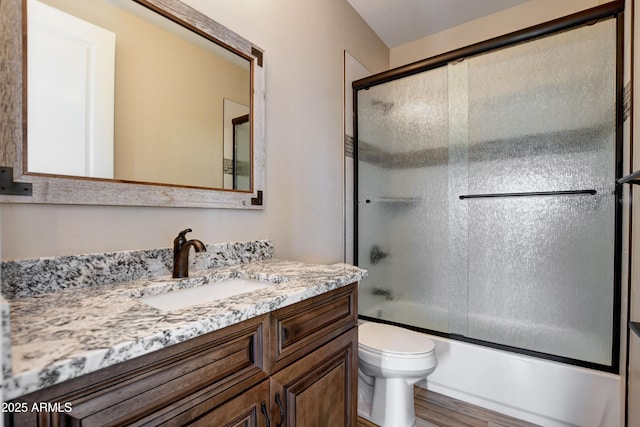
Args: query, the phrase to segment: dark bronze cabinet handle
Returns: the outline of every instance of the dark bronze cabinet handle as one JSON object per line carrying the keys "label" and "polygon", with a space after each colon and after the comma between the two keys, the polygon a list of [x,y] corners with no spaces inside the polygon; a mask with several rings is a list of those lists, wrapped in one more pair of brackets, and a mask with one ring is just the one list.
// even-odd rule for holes
{"label": "dark bronze cabinet handle", "polygon": [[270,418],[268,410],[265,401],[263,401],[261,405],[261,410],[266,420],[266,427],[270,427]]}
{"label": "dark bronze cabinet handle", "polygon": [[275,400],[279,408],[280,412],[280,420],[276,427],[281,427],[284,421],[285,414],[282,402],[280,396],[278,392],[276,392],[275,396]]}

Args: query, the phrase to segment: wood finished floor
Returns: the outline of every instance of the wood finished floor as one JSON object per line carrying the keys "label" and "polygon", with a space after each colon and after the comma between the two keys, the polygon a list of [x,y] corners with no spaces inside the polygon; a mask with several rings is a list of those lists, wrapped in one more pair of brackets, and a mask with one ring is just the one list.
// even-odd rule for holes
{"label": "wood finished floor", "polygon": [[[415,427],[535,427],[539,426],[470,404],[420,388],[416,388],[415,402],[416,422]],[[376,425],[366,420],[358,418],[358,427],[377,427]]]}

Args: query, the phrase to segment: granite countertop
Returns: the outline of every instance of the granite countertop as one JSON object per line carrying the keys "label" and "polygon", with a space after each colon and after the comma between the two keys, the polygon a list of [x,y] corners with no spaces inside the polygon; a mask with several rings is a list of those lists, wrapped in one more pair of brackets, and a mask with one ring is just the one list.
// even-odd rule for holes
{"label": "granite countertop", "polygon": [[[366,275],[366,271],[346,264],[320,265],[272,259],[264,259],[256,261],[191,272],[191,278],[174,280],[170,275],[81,288],[63,289],[8,300],[10,321],[11,373],[3,382],[4,400],[8,400],[81,375],[122,362],[321,294],[360,280]],[[275,283],[256,291],[169,312],[161,311],[138,301],[138,297],[225,280],[232,278],[252,278]]]}

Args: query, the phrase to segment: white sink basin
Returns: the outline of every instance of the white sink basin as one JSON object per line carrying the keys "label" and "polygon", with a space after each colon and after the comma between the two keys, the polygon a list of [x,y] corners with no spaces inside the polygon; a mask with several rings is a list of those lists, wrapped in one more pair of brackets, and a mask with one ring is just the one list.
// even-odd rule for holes
{"label": "white sink basin", "polygon": [[273,283],[252,279],[237,278],[179,290],[171,291],[156,295],[145,296],[138,299],[141,302],[163,311],[173,311],[233,296],[257,290],[274,285]]}

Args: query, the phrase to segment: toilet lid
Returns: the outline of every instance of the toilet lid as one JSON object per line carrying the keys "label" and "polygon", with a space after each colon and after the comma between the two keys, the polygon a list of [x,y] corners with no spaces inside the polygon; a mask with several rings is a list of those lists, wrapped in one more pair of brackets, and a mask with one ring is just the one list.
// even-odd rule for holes
{"label": "toilet lid", "polygon": [[413,354],[420,354],[432,352],[435,348],[435,344],[424,334],[395,326],[372,322],[367,322],[360,325],[358,329],[358,344],[374,351],[380,351],[390,353]]}

